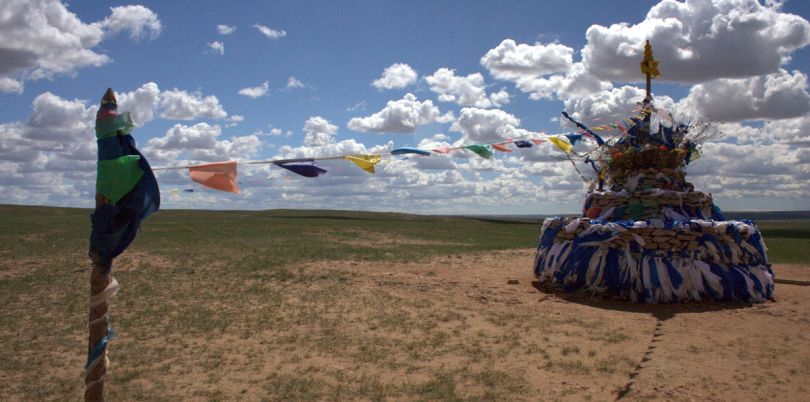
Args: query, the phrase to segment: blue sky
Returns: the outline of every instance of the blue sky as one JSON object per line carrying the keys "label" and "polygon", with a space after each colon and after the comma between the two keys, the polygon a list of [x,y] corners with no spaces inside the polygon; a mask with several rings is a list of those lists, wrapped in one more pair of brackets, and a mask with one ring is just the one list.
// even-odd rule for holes
{"label": "blue sky", "polygon": [[[508,2],[394,2],[390,1],[256,2],[77,2],[0,0],[9,17],[0,23],[0,161],[8,175],[0,181],[0,202],[92,207],[94,180],[93,114],[99,97],[109,85],[121,94],[121,111],[132,111],[139,126],[133,134],[153,167],[215,161],[324,156],[361,152],[384,152],[398,146],[432,146],[490,142],[540,131],[559,133],[571,130],[556,118],[563,109],[590,124],[614,121],[628,114],[640,98],[639,43],[651,39],[664,76],[653,84],[658,105],[698,120],[716,122],[725,136],[705,145],[704,157],[689,168],[690,178],[699,190],[712,192],[721,208],[728,210],[810,209],[810,101],[806,75],[810,67],[810,3],[798,1],[763,4],[753,1]],[[344,161],[326,163],[329,174],[317,179],[300,178],[268,166],[239,168],[243,192],[237,195],[204,190],[179,171],[159,174],[165,207],[248,209],[287,208],[336,208],[433,213],[533,214],[579,211],[586,187],[567,162],[546,146],[485,161],[461,152],[435,161],[386,159],[373,177]],[[194,187],[194,194],[176,191]]]}

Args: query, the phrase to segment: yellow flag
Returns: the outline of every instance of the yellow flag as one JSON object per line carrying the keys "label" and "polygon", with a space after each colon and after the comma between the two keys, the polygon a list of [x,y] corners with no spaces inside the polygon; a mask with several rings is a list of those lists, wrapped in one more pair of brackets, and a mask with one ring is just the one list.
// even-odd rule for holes
{"label": "yellow flag", "polygon": [[344,158],[352,162],[364,170],[370,173],[375,173],[375,165],[381,161],[381,155],[377,154],[372,155],[363,155],[345,156]]}
{"label": "yellow flag", "polygon": [[547,138],[550,141],[558,148],[566,153],[570,153],[572,149],[572,145],[569,143],[561,139],[560,137],[551,136]]}

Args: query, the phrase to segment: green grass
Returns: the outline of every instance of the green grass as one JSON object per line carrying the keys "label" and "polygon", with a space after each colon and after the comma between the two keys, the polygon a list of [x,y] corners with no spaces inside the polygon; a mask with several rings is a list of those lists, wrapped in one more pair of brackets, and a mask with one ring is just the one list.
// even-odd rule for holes
{"label": "green grass", "polygon": [[798,264],[810,265],[810,220],[806,219],[795,219],[793,220],[770,220],[758,221],[757,224],[768,248],[768,256],[771,263]]}

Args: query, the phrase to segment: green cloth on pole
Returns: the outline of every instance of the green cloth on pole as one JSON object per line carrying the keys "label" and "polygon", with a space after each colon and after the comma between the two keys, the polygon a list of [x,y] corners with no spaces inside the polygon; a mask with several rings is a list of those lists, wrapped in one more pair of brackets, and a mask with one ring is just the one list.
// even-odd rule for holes
{"label": "green cloth on pole", "polygon": [[123,135],[130,134],[134,127],[134,124],[128,111],[112,118],[105,118],[96,122],[96,136],[98,140],[118,135],[119,131]]}
{"label": "green cloth on pole", "polygon": [[140,155],[127,155],[114,159],[97,161],[97,176],[96,191],[105,197],[109,199],[112,203],[116,203],[134,188],[144,173],[138,163],[140,159]]}
{"label": "green cloth on pole", "polygon": [[493,153],[489,148],[488,146],[484,145],[469,145],[465,147],[465,148],[469,150],[486,159],[489,159],[493,154]]}

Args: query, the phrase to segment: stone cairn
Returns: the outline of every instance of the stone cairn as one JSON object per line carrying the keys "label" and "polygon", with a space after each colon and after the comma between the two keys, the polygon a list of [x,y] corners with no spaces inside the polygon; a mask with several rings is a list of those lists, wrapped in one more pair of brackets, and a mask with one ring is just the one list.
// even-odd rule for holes
{"label": "stone cairn", "polygon": [[711,194],[694,191],[694,186],[686,181],[685,166],[698,157],[698,143],[685,125],[659,123],[658,132],[650,133],[651,115],[655,113],[649,93],[649,78],[657,76],[657,66],[648,43],[641,69],[648,77],[648,95],[639,114],[628,124],[627,131],[618,141],[602,145],[594,152],[601,166],[598,170],[599,187],[586,195],[581,218],[549,218],[544,221],[535,260],[534,273],[543,285],[565,290],[607,294],[636,302],[665,303],[693,300],[763,302],[773,296],[773,273],[767,257],[765,244],[755,224],[751,220],[736,221],[724,219],[720,210],[714,205]]}

